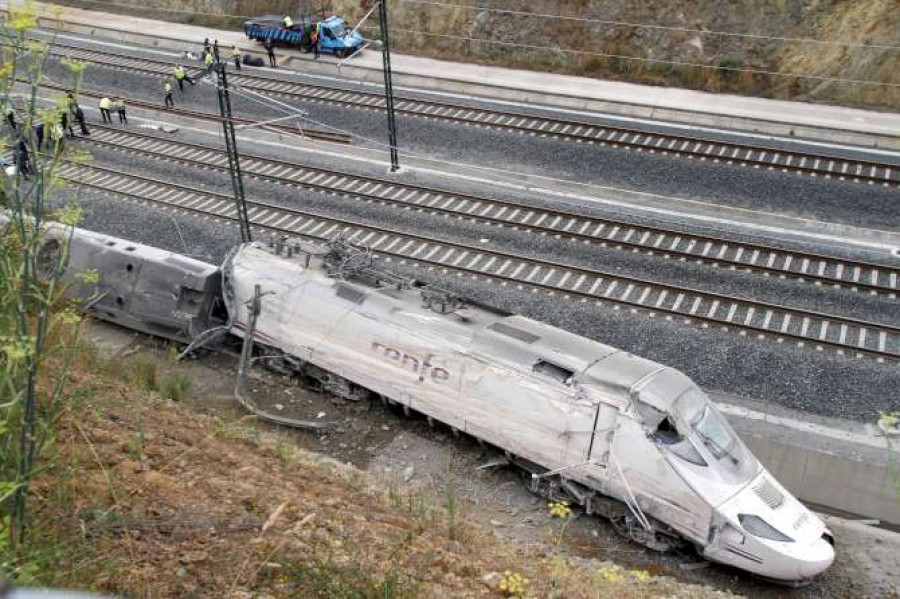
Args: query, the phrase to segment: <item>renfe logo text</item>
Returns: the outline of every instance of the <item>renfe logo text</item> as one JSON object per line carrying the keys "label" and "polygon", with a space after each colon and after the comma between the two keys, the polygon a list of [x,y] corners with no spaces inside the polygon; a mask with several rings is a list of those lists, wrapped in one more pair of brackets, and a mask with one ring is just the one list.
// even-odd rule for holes
{"label": "renfe logo text", "polygon": [[449,371],[440,367],[435,367],[430,364],[428,355],[423,360],[376,341],[372,343],[371,348],[376,354],[395,362],[402,368],[406,369],[413,373],[418,374],[418,381],[422,382],[428,379],[435,382],[446,382],[450,379]]}

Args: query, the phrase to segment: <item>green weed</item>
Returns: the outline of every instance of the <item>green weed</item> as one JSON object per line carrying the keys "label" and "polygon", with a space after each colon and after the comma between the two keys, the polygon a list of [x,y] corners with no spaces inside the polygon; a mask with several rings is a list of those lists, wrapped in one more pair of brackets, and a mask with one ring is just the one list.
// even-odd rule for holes
{"label": "green weed", "polygon": [[186,375],[179,373],[174,373],[163,378],[159,387],[159,391],[162,396],[177,402],[183,402],[188,398],[191,385],[191,381]]}

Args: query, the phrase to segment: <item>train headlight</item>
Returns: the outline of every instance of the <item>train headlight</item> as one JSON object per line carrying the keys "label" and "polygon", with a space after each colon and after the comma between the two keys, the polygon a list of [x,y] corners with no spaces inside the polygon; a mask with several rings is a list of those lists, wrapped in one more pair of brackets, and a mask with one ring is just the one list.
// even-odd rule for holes
{"label": "train headlight", "polygon": [[746,531],[755,536],[770,540],[781,542],[795,542],[792,538],[782,533],[758,516],[745,514],[739,514],[738,519],[741,525]]}

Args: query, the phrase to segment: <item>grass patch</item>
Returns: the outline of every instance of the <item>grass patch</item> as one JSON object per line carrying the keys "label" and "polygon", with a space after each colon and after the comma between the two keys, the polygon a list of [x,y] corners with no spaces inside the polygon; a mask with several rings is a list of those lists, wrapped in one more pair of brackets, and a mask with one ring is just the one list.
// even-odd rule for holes
{"label": "grass patch", "polygon": [[386,566],[378,569],[358,561],[348,561],[340,559],[326,546],[316,547],[312,552],[316,557],[303,562],[283,562],[284,570],[281,581],[292,587],[292,595],[299,597],[314,597],[322,599],[413,599],[419,597],[419,585],[412,579],[404,574],[404,567],[398,558],[408,543],[402,542],[394,550]]}
{"label": "grass patch", "polygon": [[155,362],[149,359],[143,358],[133,361],[131,367],[131,379],[133,384],[139,389],[148,393],[158,389],[158,368]]}
{"label": "grass patch", "polygon": [[188,398],[191,385],[191,379],[182,373],[173,373],[163,378],[159,387],[159,392],[163,397],[178,402],[183,402]]}

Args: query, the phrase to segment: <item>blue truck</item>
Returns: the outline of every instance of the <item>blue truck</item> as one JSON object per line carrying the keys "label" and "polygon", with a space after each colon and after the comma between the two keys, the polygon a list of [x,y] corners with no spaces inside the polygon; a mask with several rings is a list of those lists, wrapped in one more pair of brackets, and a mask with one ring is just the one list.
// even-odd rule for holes
{"label": "blue truck", "polygon": [[352,55],[363,46],[363,37],[350,29],[343,18],[335,16],[319,21],[303,18],[294,21],[292,28],[285,28],[283,17],[268,15],[243,22],[243,29],[248,38],[262,42],[269,40],[276,44],[295,47],[306,53],[312,50],[310,34],[318,23],[320,29],[319,42],[322,53],[331,53],[340,58]]}

